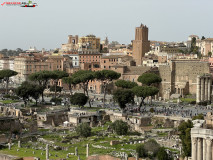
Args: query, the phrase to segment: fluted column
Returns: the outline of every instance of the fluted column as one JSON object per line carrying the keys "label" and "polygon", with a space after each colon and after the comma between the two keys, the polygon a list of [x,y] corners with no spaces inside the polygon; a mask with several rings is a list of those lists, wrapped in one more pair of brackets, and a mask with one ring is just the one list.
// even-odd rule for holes
{"label": "fluted column", "polygon": [[212,140],[209,138],[206,139],[206,146],[207,144],[206,148],[207,146],[206,151],[207,151],[206,154],[206,160],[212,160],[212,150],[211,152],[212,146]]}
{"label": "fluted column", "polygon": [[205,101],[209,100],[208,99],[208,77],[207,77],[204,79],[205,83]]}
{"label": "fluted column", "polygon": [[198,104],[201,100],[200,101],[201,96],[201,87],[200,76],[197,76],[197,88],[196,101]]}
{"label": "fluted column", "polygon": [[204,93],[205,87],[204,88],[205,81],[204,83],[204,78],[201,78],[201,101],[204,101],[205,97],[204,98],[205,91]]}
{"label": "fluted column", "polygon": [[197,138],[194,138],[193,136],[192,141],[192,149],[191,147],[192,151],[192,160],[197,160]]}
{"label": "fluted column", "polygon": [[211,101],[211,89],[212,81],[211,76],[208,80],[208,101]]}
{"label": "fluted column", "polygon": [[197,151],[198,149],[197,153],[198,155],[197,156],[197,160],[203,160],[203,156],[202,152],[203,154],[202,143],[202,138],[198,138],[198,146]]}
{"label": "fluted column", "polygon": [[206,139],[203,139],[203,160],[206,160]]}

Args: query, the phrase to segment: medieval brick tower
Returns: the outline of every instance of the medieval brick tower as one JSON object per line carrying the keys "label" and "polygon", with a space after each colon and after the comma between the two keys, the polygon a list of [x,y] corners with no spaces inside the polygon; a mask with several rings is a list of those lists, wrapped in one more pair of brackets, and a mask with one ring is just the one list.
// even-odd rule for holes
{"label": "medieval brick tower", "polygon": [[141,25],[140,27],[136,27],[135,32],[135,40],[133,42],[133,55],[132,53],[133,58],[135,61],[137,66],[140,65],[142,65],[142,57],[144,57],[145,53],[149,52],[150,50],[150,41],[148,39],[148,28],[142,24]]}

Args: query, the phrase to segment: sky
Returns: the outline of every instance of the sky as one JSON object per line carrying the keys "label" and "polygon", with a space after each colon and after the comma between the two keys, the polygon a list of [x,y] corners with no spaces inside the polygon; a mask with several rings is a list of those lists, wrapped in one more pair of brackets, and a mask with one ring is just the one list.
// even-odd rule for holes
{"label": "sky", "polygon": [[[9,49],[14,49],[18,48],[27,49],[31,46],[34,46],[39,49],[43,48],[48,49],[60,48],[61,44],[67,43],[67,35],[75,35],[84,36],[90,34],[94,34],[103,40],[107,35],[110,41],[117,41],[123,44],[129,44],[134,38],[135,27],[140,26],[141,22],[149,27],[149,40],[168,41],[186,41],[188,36],[192,34],[199,35],[197,36],[213,37],[213,29],[212,12],[213,0],[31,0],[39,5],[34,8],[24,8],[16,6],[0,6],[0,49],[8,48]],[[0,0],[1,3],[6,2],[27,2],[27,0]]]}

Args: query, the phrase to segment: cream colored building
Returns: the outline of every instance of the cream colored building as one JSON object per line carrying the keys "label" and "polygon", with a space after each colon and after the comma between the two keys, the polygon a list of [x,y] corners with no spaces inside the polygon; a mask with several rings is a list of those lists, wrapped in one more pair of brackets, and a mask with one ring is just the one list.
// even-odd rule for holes
{"label": "cream colored building", "polygon": [[74,35],[69,35],[68,38],[68,43],[64,44],[62,44],[60,51],[61,52],[71,52],[79,50],[78,49],[78,38],[79,40],[78,35],[72,36]]}
{"label": "cream colored building", "polygon": [[95,53],[100,52],[100,38],[98,38],[94,35],[88,35],[84,37],[82,37],[80,38],[78,44],[80,53],[81,52],[90,54],[91,53]]}

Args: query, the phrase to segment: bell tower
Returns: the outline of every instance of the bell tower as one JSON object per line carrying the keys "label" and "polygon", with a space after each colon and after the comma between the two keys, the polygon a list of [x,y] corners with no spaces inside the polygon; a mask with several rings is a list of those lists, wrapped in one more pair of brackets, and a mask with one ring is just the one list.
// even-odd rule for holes
{"label": "bell tower", "polygon": [[135,32],[135,40],[133,42],[133,54],[132,54],[134,61],[135,59],[136,65],[137,66],[142,65],[142,58],[144,57],[145,53],[146,53],[150,51],[150,41],[148,39],[148,28],[145,24],[145,27],[142,23],[140,27],[136,27]]}

